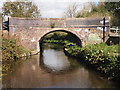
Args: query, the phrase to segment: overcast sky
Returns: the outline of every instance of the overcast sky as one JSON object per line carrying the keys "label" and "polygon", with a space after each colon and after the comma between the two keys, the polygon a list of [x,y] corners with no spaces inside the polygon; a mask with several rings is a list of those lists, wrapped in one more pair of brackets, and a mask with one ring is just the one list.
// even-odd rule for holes
{"label": "overcast sky", "polygon": [[[42,17],[47,18],[61,18],[62,17],[66,7],[70,4],[76,2],[78,5],[79,3],[80,8],[82,8],[83,4],[85,4],[87,2],[96,2],[97,4],[98,0],[30,0],[32,1],[39,7],[41,11]],[[4,2],[7,0],[0,0],[0,9],[2,7],[3,3]],[[10,0],[13,1],[15,0]]]}

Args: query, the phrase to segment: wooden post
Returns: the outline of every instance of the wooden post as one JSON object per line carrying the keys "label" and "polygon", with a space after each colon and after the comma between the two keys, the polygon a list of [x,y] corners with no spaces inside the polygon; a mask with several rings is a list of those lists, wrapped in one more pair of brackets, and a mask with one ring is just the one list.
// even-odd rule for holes
{"label": "wooden post", "polygon": [[103,19],[103,42],[105,42],[105,16]]}
{"label": "wooden post", "polygon": [[111,17],[109,17],[109,25],[108,36],[110,36],[110,27],[111,23],[110,25],[111,19]]}
{"label": "wooden post", "polygon": [[9,22],[9,16],[8,18],[8,38],[10,38],[9,31],[9,25],[10,27]]}
{"label": "wooden post", "polygon": [[3,13],[2,15],[2,37],[3,35]]}

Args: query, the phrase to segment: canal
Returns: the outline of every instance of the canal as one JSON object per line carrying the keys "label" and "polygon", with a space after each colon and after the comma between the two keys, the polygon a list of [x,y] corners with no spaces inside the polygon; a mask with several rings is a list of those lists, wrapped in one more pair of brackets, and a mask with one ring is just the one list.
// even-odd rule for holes
{"label": "canal", "polygon": [[7,76],[3,77],[3,88],[110,88],[119,87],[119,85],[117,83],[110,81],[107,80],[102,77],[96,72],[90,69],[84,65],[77,61],[77,59],[69,57],[64,54],[63,47],[62,45],[54,44],[44,44],[43,51],[42,53],[31,57],[28,59],[24,60],[20,63],[18,64],[14,64],[13,71],[14,72],[9,72],[9,74]]}

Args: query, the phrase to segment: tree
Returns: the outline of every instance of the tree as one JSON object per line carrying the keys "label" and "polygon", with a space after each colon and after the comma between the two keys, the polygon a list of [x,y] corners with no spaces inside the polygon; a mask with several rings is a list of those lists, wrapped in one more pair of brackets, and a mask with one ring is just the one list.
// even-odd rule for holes
{"label": "tree", "polygon": [[88,5],[83,7],[83,9],[79,12],[78,13],[76,17],[78,18],[83,17],[101,17],[110,16],[109,12],[107,10],[104,6],[104,4],[100,2],[98,5],[95,5],[95,3],[88,3]]}
{"label": "tree", "polygon": [[40,15],[40,11],[38,7],[32,2],[27,0],[23,1],[25,0],[17,0],[13,2],[12,1],[6,2],[3,4],[2,11],[4,16],[19,17],[39,17]]}
{"label": "tree", "polygon": [[78,11],[77,15],[76,13],[76,18],[84,17],[88,17],[89,13],[90,14],[93,4],[94,6],[93,2],[89,2],[84,4],[82,9]]}
{"label": "tree", "polygon": [[120,16],[120,1],[118,2],[105,2],[105,6],[108,10],[110,12],[117,16]]}
{"label": "tree", "polygon": [[67,17],[72,18],[76,16],[78,8],[78,5],[75,3],[72,4],[67,7],[65,12],[64,13],[64,17]]}
{"label": "tree", "polygon": [[105,7],[108,11],[112,13],[112,18],[111,22],[113,26],[120,26],[120,1],[118,2],[105,2]]}

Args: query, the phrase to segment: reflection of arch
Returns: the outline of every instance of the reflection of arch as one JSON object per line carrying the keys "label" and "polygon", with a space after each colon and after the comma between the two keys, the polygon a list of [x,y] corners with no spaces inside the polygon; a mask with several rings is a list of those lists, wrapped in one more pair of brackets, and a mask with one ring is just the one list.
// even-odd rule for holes
{"label": "reflection of arch", "polygon": [[75,31],[64,29],[53,29],[45,32],[44,33],[39,40],[39,45],[41,45],[41,43],[43,40],[45,36],[53,32],[65,32],[70,34],[74,37],[75,37],[77,42],[75,42],[77,45],[82,46],[82,42],[80,37]]}

